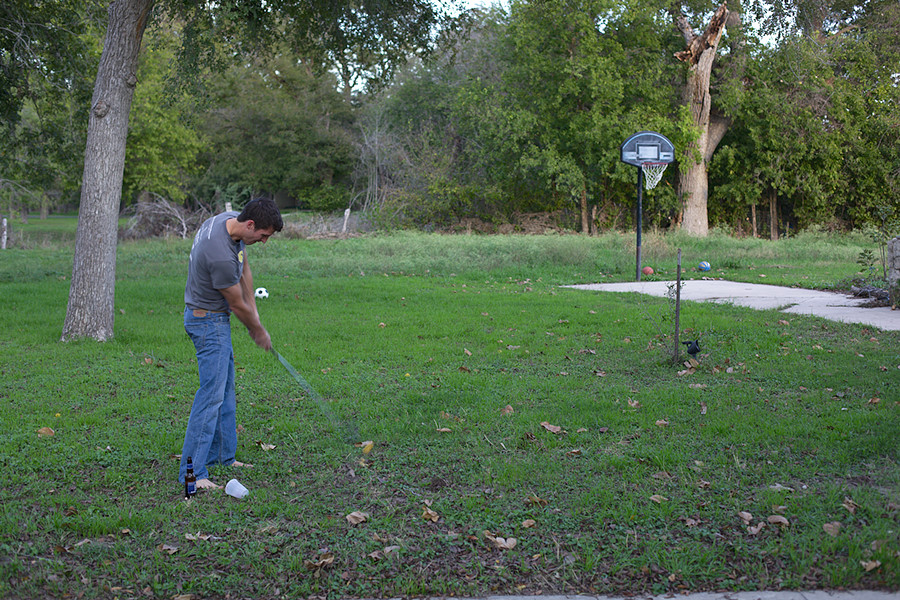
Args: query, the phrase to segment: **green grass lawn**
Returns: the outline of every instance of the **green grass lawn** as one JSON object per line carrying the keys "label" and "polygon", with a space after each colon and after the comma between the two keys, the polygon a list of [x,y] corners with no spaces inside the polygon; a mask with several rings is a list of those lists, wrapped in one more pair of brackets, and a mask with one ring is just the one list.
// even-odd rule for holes
{"label": "green grass lawn", "polygon": [[[256,282],[271,292],[259,310],[278,350],[327,401],[330,412],[373,444],[370,452],[353,445],[272,356],[257,349],[234,319],[240,458],[255,467],[213,471],[218,483],[237,476],[251,491],[242,502],[214,492],[183,501],[176,463],[196,382],[194,351],[180,323],[189,240],[122,243],[118,251],[115,340],[60,343],[72,262],[70,245],[56,241],[0,253],[0,378],[0,504],[0,597],[311,597],[329,598],[522,593],[656,593],[710,590],[900,588],[900,469],[898,465],[900,334],[808,317],[709,304],[683,303],[681,339],[702,338],[702,358],[694,373],[672,362],[673,308],[666,299],[562,289],[560,284],[630,280],[634,272],[634,236],[436,236],[405,233],[329,241],[278,240],[249,249]],[[864,238],[810,235],[775,242],[646,234],[642,254],[661,279],[674,277],[676,250],[681,247],[688,279],[699,259],[713,262],[713,275],[735,280],[830,288],[856,277]],[[367,520],[351,525],[346,516],[365,512]]]}

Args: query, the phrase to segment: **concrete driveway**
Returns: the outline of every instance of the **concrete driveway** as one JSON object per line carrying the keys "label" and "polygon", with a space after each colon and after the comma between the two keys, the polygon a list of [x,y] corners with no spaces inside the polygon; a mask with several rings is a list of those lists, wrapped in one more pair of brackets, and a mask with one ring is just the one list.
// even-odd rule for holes
{"label": "concrete driveway", "polygon": [[[865,324],[884,330],[900,331],[900,310],[893,310],[889,307],[869,308],[861,307],[870,301],[839,293],[769,285],[745,283],[711,279],[693,280],[682,280],[681,300],[690,301],[707,301],[725,303],[757,309],[772,309],[791,314],[811,315],[839,322]],[[674,287],[674,281],[642,281],[636,282],[570,285],[562,287],[584,290],[625,293],[634,292],[663,297],[668,293],[670,285]]]}

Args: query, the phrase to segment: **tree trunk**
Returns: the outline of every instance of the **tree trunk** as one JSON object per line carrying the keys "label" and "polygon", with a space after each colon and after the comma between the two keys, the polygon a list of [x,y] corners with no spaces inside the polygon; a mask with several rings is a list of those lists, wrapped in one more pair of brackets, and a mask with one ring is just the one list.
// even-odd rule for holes
{"label": "tree trunk", "polygon": [[67,311],[62,334],[62,341],[85,337],[104,341],[113,337],[115,268],[118,212],[120,202],[129,114],[136,82],[136,71],[141,42],[153,0],[114,0],[109,7],[109,21],[91,103],[73,268]]}
{"label": "tree trunk", "polygon": [[770,240],[775,241],[779,239],[777,209],[777,193],[773,190],[770,195],[769,204]]}
{"label": "tree trunk", "polygon": [[582,233],[585,235],[590,235],[590,212],[587,200],[586,192],[586,188],[582,188],[580,203],[581,211],[581,223]]}
{"label": "tree trunk", "polygon": [[683,14],[675,15],[675,21],[683,36],[687,45],[686,50],[676,53],[675,57],[690,65],[684,93],[684,102],[689,108],[699,137],[686,150],[684,160],[680,161],[679,185],[683,206],[682,227],[691,235],[704,236],[708,234],[707,200],[708,196],[707,163],[730,125],[730,121],[722,115],[713,115],[711,110],[710,77],[719,42],[724,31],[729,12],[724,2],[716,11],[703,34],[699,36],[695,35]]}
{"label": "tree trunk", "polygon": [[752,235],[754,239],[758,237],[757,217],[757,206],[755,203],[751,205]]}

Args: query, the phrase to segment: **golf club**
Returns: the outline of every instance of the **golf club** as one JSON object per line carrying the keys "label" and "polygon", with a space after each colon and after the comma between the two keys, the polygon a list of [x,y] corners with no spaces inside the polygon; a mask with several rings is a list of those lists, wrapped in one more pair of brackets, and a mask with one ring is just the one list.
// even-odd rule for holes
{"label": "golf club", "polygon": [[316,392],[297,370],[273,347],[271,351],[288,372],[300,386],[308,396],[314,400],[322,412],[328,419],[335,429],[343,432],[345,440],[349,443],[355,443],[359,441],[359,434],[358,429],[354,423],[348,420],[340,421],[324,398]]}

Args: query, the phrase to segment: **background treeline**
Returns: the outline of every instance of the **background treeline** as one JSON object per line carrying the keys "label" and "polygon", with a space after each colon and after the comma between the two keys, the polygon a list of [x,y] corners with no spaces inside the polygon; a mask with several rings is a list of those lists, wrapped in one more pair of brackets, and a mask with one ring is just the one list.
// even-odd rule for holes
{"label": "background treeline", "polygon": [[[529,1],[465,12],[434,35],[431,48],[406,49],[406,62],[397,68],[396,56],[368,45],[326,55],[300,56],[274,35],[265,49],[235,53],[241,60],[219,60],[219,69],[193,69],[178,52],[184,33],[179,23],[159,18],[145,36],[130,123],[121,206],[125,209],[143,199],[163,199],[186,207],[238,205],[257,194],[272,195],[282,206],[325,211],[354,207],[383,225],[434,229],[476,219],[498,226],[523,213],[557,213],[578,228],[581,202],[589,204],[592,230],[633,227],[636,169],[619,162],[619,144],[637,130],[659,130],[683,150],[697,136],[683,102],[687,68],[673,56],[685,47],[669,8],[644,0]],[[742,18],[728,29],[719,48],[710,86],[713,114],[729,126],[709,165],[709,224],[739,233],[773,235],[811,226],[838,229],[882,226],[900,213],[900,4],[893,0],[849,3],[838,0],[813,0],[794,4],[728,6]],[[5,133],[0,138],[0,213],[57,212],[77,208],[91,90],[103,39],[102,5],[62,2],[72,10],[48,12],[45,28],[67,52],[41,55],[25,80],[9,81],[27,101],[2,108]],[[677,165],[672,165],[658,188],[644,194],[644,221],[662,228],[677,226],[682,213]],[[701,30],[715,5],[682,6],[693,28]],[[212,41],[220,56],[229,57],[229,39]],[[0,79],[12,72],[6,53],[0,55]]]}

